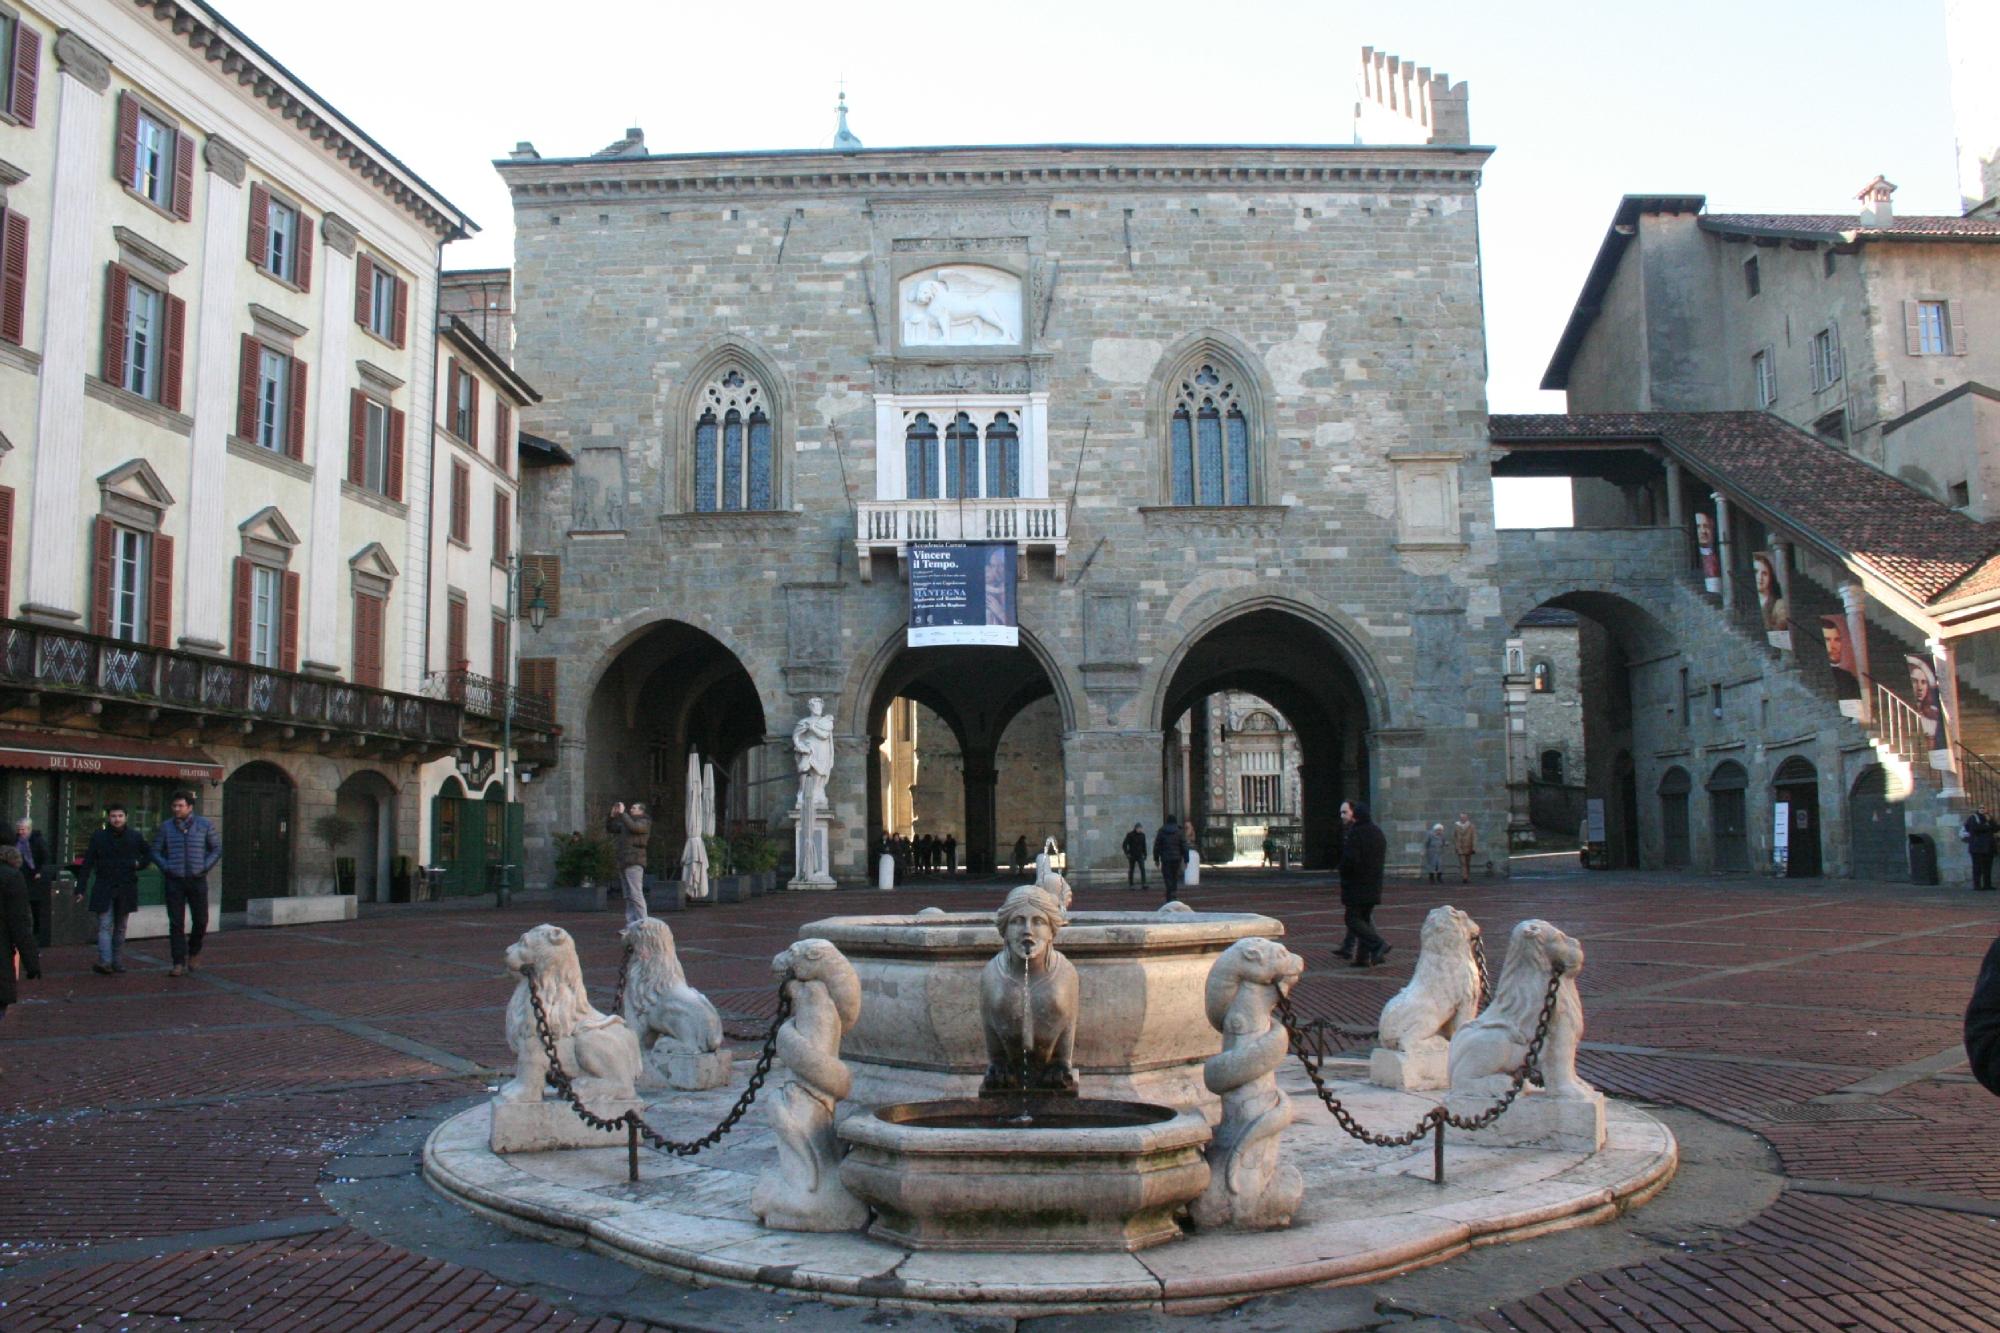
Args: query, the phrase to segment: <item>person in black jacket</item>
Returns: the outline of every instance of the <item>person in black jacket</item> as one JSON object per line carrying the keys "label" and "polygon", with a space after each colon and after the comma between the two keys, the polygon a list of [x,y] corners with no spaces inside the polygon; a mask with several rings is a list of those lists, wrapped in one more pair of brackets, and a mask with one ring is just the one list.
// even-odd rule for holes
{"label": "person in black jacket", "polygon": [[29,909],[27,885],[21,873],[19,853],[12,846],[0,846],[0,1017],[4,1017],[6,1009],[17,1001],[16,958],[18,954],[20,974],[27,979],[39,979],[41,972],[32,919]]}
{"label": "person in black jacket", "polygon": [[21,873],[28,889],[30,909],[38,946],[47,947],[50,943],[51,889],[55,867],[50,863],[47,844],[42,834],[34,828],[31,819],[24,817],[17,821],[14,845],[22,857]]}
{"label": "person in black jacket", "polygon": [[1972,1074],[1992,1093],[2000,1096],[2000,939],[1996,939],[1985,955],[1964,1020],[1963,1036]]}
{"label": "person in black jacket", "polygon": [[1137,878],[1137,887],[1142,891],[1148,887],[1147,876],[1147,839],[1141,823],[1135,823],[1122,842],[1122,850],[1128,861],[1128,890],[1133,889],[1135,873]]}
{"label": "person in black jacket", "polygon": [[1166,900],[1171,900],[1184,878],[1188,847],[1184,833],[1175,816],[1168,814],[1155,836],[1152,849],[1155,862],[1159,865],[1163,879],[1163,892]]}
{"label": "person in black jacket", "polygon": [[1391,949],[1372,925],[1372,911],[1381,902],[1387,838],[1370,819],[1367,806],[1358,802],[1344,802],[1340,811],[1344,832],[1339,870],[1347,933],[1360,945],[1352,963],[1360,969],[1382,963]]}
{"label": "person in black jacket", "polygon": [[92,969],[101,975],[126,971],[121,959],[127,920],[138,904],[137,876],[151,858],[145,838],[127,824],[127,812],[123,804],[113,803],[106,807],[106,826],[91,834],[78,875],[76,894],[81,900],[89,889],[88,908],[99,917],[98,956]]}
{"label": "person in black jacket", "polygon": [[1973,889],[1977,891],[1990,891],[1994,890],[1993,869],[1996,847],[1996,834],[2000,834],[2000,826],[1983,810],[1977,810],[1963,822],[1961,834],[1972,864]]}

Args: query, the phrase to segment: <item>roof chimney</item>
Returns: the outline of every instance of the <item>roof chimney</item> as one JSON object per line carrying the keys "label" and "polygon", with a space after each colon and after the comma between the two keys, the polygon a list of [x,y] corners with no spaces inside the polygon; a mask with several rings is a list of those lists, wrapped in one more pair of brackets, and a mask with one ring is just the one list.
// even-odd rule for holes
{"label": "roof chimney", "polygon": [[1888,228],[1894,226],[1894,219],[1891,198],[1897,187],[1879,174],[1858,193],[1857,198],[1863,202],[1859,218],[1860,224],[1867,227]]}
{"label": "roof chimney", "polygon": [[531,141],[518,141],[509,156],[513,160],[539,160],[540,154]]}

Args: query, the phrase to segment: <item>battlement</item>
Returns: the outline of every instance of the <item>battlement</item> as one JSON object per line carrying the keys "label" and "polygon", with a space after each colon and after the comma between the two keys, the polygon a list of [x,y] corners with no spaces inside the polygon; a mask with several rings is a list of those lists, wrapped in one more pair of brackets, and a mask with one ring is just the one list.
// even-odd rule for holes
{"label": "battlement", "polygon": [[1360,144],[1470,144],[1468,83],[1451,84],[1448,76],[1367,46],[1361,49],[1355,113],[1355,139]]}

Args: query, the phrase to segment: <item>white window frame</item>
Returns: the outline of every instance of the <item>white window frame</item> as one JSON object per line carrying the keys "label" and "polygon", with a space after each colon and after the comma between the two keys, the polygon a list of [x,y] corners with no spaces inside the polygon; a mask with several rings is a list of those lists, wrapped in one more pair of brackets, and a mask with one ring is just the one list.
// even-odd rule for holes
{"label": "white window frame", "polygon": [[364,487],[378,494],[386,495],[388,464],[388,443],[392,408],[371,396],[366,401],[364,427],[364,453],[362,483]]}
{"label": "white window frame", "polygon": [[9,9],[0,8],[0,113],[12,106],[16,44],[20,27],[20,17]]}
{"label": "white window frame", "polygon": [[1776,401],[1774,376],[1771,353],[1767,348],[1753,353],[1752,362],[1755,390],[1760,408],[1770,408]]}
{"label": "white window frame", "polygon": [[132,528],[114,525],[112,546],[109,636],[120,641],[140,643],[149,640],[149,606],[151,547],[151,534]]}
{"label": "white window frame", "polygon": [[267,202],[265,264],[268,272],[288,282],[297,282],[297,253],[301,216],[298,208],[275,195],[270,195]]}
{"label": "white window frame", "polygon": [[1918,355],[1948,355],[1952,354],[1949,303],[1944,300],[1918,299],[1917,306]]}
{"label": "white window frame", "polygon": [[165,352],[165,318],[167,299],[163,292],[134,278],[127,278],[126,325],[124,336],[124,388],[140,397],[155,401],[159,399],[162,382],[162,363]]}
{"label": "white window frame", "polygon": [[137,110],[135,122],[133,176],[127,183],[134,192],[162,209],[172,208],[177,130],[142,105]]}
{"label": "white window frame", "polygon": [[283,571],[254,564],[251,569],[251,592],[250,661],[252,665],[270,669],[280,668],[282,658]]}
{"label": "white window frame", "polygon": [[1814,333],[1810,346],[1810,354],[1815,391],[1825,390],[1840,381],[1842,374],[1837,326],[1830,325]]}
{"label": "white window frame", "polygon": [[252,443],[275,453],[287,453],[292,369],[290,356],[269,347],[260,350],[258,377],[255,431]]}
{"label": "white window frame", "polygon": [[395,310],[398,285],[402,280],[375,260],[372,270],[371,277],[369,330],[384,340],[393,341],[395,334]]}
{"label": "white window frame", "polygon": [[[967,413],[979,435],[979,498],[1003,502],[1049,498],[1047,427],[1048,395],[1040,392],[1025,394],[985,394],[941,395],[931,394],[877,395],[877,500],[919,503],[908,496],[905,457],[906,432],[919,413],[928,415],[938,434],[940,493],[942,497],[946,430],[960,412]],[[986,436],[997,415],[1004,412],[1016,431],[1020,456],[1018,497],[985,497]],[[951,504],[942,498],[924,503]]]}

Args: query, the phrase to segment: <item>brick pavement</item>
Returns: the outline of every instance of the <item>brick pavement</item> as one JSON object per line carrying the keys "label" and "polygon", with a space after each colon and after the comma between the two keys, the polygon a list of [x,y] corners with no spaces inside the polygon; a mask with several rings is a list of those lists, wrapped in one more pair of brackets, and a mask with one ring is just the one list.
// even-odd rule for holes
{"label": "brick pavement", "polygon": [[[378,1125],[478,1091],[507,1056],[499,1014],[510,989],[499,953],[524,927],[551,914],[532,907],[389,912],[347,924],[216,936],[203,973],[173,982],[155,941],[135,945],[134,971],[116,979],[91,975],[84,949],[57,949],[0,1030],[0,1328],[147,1328],[199,1321],[222,1328],[610,1328],[464,1267],[416,1255],[346,1227],[318,1190],[340,1144]],[[1466,907],[1496,936],[1519,916],[1545,915],[1586,940],[1589,1026],[1583,1071],[1616,1095],[1684,1106],[1762,1134],[1802,1189],[1922,1190],[1925,1205],[1793,1191],[1748,1225],[1650,1262],[1590,1275],[1473,1317],[1491,1329],[2000,1328],[2000,1215],[2000,1172],[1999,1104],[1958,1071],[1917,1070],[1882,1094],[1843,1095],[1901,1118],[1805,1125],[1771,1120],[1771,1110],[1819,1098],[1952,1047],[1969,980],[1996,924],[1991,902],[1911,889],[1598,875],[1395,889],[1377,919],[1397,951],[1391,966],[1366,972],[1329,966],[1341,919],[1328,887],[1302,879],[1211,877],[1190,899],[1199,908],[1249,908],[1280,917],[1311,968],[1297,995],[1302,1012],[1365,1026],[1408,974],[1423,913],[1440,900]],[[768,960],[809,919],[877,907],[879,899],[846,894],[771,898],[670,916],[690,978],[714,996],[732,1032],[757,1032],[774,1006]],[[599,1004],[608,1003],[618,953],[613,916],[553,916],[576,933]],[[915,887],[897,905],[989,906],[996,892]],[[1111,891],[1082,904],[1117,908],[1140,902]]]}

